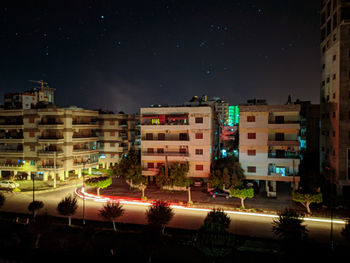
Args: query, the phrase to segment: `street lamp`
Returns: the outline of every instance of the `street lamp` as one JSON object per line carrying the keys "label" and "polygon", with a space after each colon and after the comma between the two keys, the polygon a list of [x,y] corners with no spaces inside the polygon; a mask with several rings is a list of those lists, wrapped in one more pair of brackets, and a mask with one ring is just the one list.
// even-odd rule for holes
{"label": "street lamp", "polygon": [[[90,162],[90,158],[88,158],[86,162],[85,159],[83,162],[83,187],[84,193],[85,191],[85,163],[88,162]],[[85,194],[83,194],[83,225],[85,225]]]}

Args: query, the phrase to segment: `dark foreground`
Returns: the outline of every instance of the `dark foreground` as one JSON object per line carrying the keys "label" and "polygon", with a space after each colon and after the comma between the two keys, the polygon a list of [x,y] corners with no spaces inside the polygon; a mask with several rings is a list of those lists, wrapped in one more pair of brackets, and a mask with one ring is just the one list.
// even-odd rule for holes
{"label": "dark foreground", "polygon": [[197,231],[171,228],[167,228],[164,235],[158,230],[147,226],[121,223],[117,223],[118,231],[113,231],[111,222],[87,221],[85,226],[81,226],[81,220],[72,220],[72,227],[68,227],[66,218],[43,216],[37,218],[36,223],[27,222],[28,215],[1,212],[0,217],[0,262],[90,262],[94,261],[103,262],[236,262],[251,262],[259,260],[259,262],[321,262],[330,261],[334,262],[350,255],[349,247],[344,246],[340,247],[336,246],[331,253],[329,244],[321,243],[311,240],[303,244],[285,244],[279,240],[273,239],[265,239],[243,236],[231,236],[232,240],[228,246],[207,246],[199,245],[197,238]]}

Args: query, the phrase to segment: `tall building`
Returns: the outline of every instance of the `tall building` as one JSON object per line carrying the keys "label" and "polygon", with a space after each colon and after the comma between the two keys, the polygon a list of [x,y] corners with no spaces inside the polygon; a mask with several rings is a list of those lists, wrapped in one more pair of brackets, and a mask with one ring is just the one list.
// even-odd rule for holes
{"label": "tall building", "polygon": [[202,106],[157,107],[141,108],[141,159],[143,171],[143,175],[148,176],[149,180],[153,180],[154,176],[158,174],[159,168],[167,162],[170,166],[172,162],[188,162],[189,166],[188,176],[198,178],[202,178],[206,181],[210,173],[210,167],[213,156],[213,149],[216,141],[214,141],[214,116],[212,107],[204,105]]}
{"label": "tall building", "polygon": [[132,149],[139,151],[141,143],[140,138],[140,124],[139,115],[133,114],[129,114],[119,113],[117,114],[105,112],[100,112],[98,117],[99,123],[99,139],[98,148],[100,153],[99,158],[99,165],[105,168],[109,168],[117,164],[122,156]]}
{"label": "tall building", "polygon": [[[14,175],[35,173],[38,179],[47,180],[49,177],[54,178],[54,174],[62,180],[68,177],[71,171],[80,176],[83,168],[91,170],[91,168],[98,165],[98,153],[97,144],[98,138],[96,132],[99,126],[97,122],[98,112],[74,107],[68,108],[58,108],[54,105],[50,105],[45,108],[27,109],[0,110],[0,175],[4,176],[10,174]],[[30,179],[30,175],[26,178]]]}
{"label": "tall building", "polygon": [[340,0],[323,0],[321,12],[321,59],[322,65],[320,98],[321,106],[320,160],[322,168],[326,165],[334,169],[335,175],[335,182],[338,187],[338,193],[341,193],[344,187],[350,187],[350,22],[350,1]]}
{"label": "tall building", "polygon": [[268,196],[272,197],[276,196],[277,188],[277,182],[291,182],[295,188],[301,179],[297,176],[300,162],[299,148],[300,144],[299,139],[299,132],[300,128],[299,119],[300,105],[247,105],[245,106],[239,106],[240,117],[239,122],[239,160],[242,166],[245,171],[246,179],[262,182],[265,182],[266,190]]}

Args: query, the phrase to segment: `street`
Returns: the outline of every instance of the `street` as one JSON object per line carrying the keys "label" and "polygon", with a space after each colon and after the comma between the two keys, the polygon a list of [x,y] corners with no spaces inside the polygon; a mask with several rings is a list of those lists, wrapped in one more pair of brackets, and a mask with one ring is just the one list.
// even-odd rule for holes
{"label": "street", "polygon": [[[272,226],[273,218],[254,215],[236,214],[229,214],[231,219],[230,232],[236,234],[260,237],[265,237],[270,238],[274,236],[271,230]],[[168,226],[172,227],[188,229],[197,229],[201,226],[208,211],[199,211],[187,210],[180,208],[174,208],[175,215]],[[45,205],[43,210],[53,215],[58,215],[56,208],[59,201],[67,195],[74,194],[74,187],[61,189],[46,193],[35,193],[35,199],[43,201]],[[27,206],[32,200],[32,195],[29,193],[12,194],[6,194],[6,200],[2,210],[5,211],[28,213]],[[146,224],[145,210],[148,208],[144,205],[124,204],[125,212],[123,216],[117,220],[121,222],[137,224]],[[320,242],[328,242],[330,238],[330,223],[326,222],[322,222],[306,221],[305,223],[309,232],[309,236]],[[86,219],[100,220],[98,213],[103,204],[96,201],[86,200]],[[335,244],[344,242],[341,231],[345,224],[333,223]],[[78,198],[78,204],[79,206],[74,218],[82,218],[82,211],[83,203],[82,199]]]}

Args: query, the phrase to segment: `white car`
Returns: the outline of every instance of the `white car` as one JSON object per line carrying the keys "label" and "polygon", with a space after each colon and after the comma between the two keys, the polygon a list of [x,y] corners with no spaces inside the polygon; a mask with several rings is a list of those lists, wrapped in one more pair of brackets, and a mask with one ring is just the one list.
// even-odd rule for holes
{"label": "white car", "polygon": [[0,181],[0,188],[8,188],[13,189],[19,187],[19,184],[12,181],[6,180],[2,180],[4,181]]}

